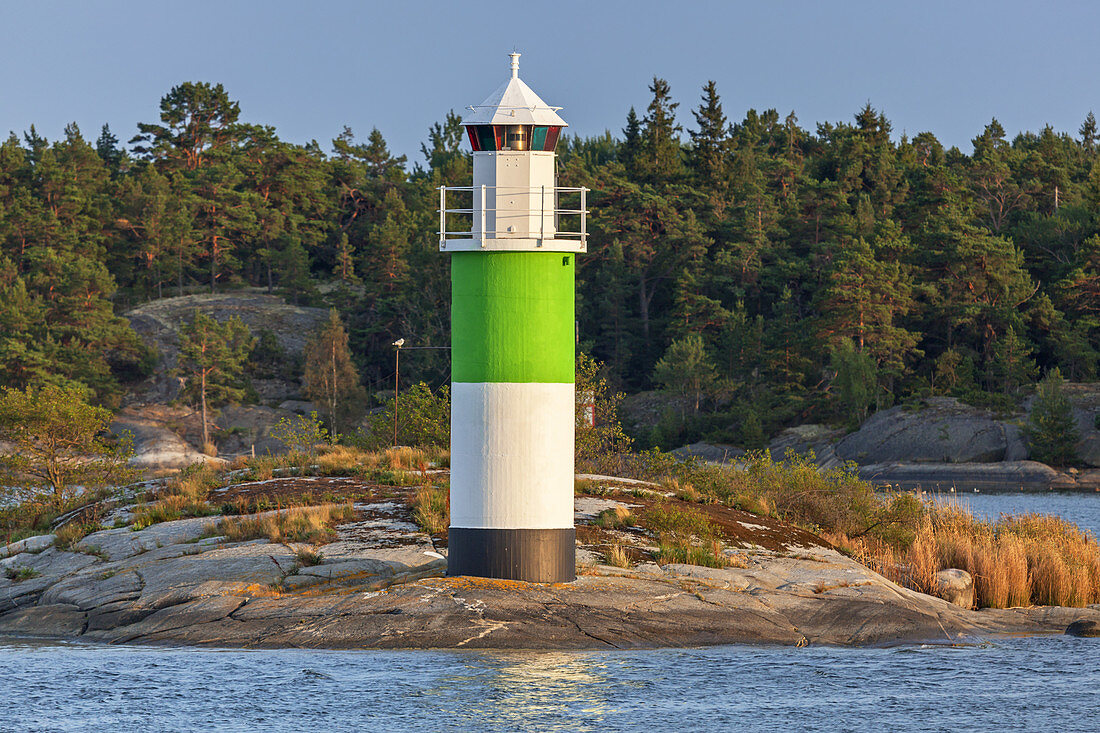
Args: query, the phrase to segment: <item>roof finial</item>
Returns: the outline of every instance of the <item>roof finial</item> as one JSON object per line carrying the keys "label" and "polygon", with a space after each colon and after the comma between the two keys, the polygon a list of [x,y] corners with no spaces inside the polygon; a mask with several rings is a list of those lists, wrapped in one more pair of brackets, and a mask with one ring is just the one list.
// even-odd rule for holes
{"label": "roof finial", "polygon": [[511,72],[512,78],[518,78],[519,63],[520,53],[514,50],[513,52],[509,54],[511,61]]}

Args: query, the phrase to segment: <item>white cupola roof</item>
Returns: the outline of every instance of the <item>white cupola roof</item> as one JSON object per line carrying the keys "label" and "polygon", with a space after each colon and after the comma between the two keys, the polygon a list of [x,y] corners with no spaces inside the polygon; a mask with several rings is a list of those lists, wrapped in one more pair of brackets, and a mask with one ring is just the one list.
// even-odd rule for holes
{"label": "white cupola roof", "polygon": [[519,58],[521,53],[512,52],[511,56],[511,77],[480,104],[469,107],[470,112],[463,120],[462,125],[523,125],[556,126],[564,127],[569,125],[556,113],[562,108],[549,106],[526,84],[518,76]]}

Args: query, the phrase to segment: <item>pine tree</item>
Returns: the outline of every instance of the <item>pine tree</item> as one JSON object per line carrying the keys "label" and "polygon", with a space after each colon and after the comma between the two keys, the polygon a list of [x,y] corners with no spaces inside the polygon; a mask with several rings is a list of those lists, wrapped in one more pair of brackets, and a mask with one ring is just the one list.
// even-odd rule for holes
{"label": "pine tree", "polygon": [[195,309],[191,321],[181,326],[179,340],[179,372],[186,380],[184,394],[201,411],[203,451],[210,453],[212,444],[209,433],[212,409],[220,405],[240,400],[246,393],[243,383],[245,365],[255,345],[255,339],[245,324],[235,316],[224,322],[219,322]]}
{"label": "pine tree", "polygon": [[1079,134],[1081,137],[1081,142],[1085,149],[1090,152],[1094,150],[1097,138],[1097,131],[1098,133],[1097,122],[1094,113],[1090,110],[1085,120],[1079,129]]}
{"label": "pine tree", "polygon": [[830,367],[834,375],[833,383],[837,390],[834,397],[842,408],[844,420],[852,427],[858,426],[867,417],[868,409],[873,401],[878,387],[876,365],[869,355],[857,351],[852,342],[844,338],[832,352]]}
{"label": "pine tree", "polygon": [[712,187],[724,184],[729,150],[729,125],[722,109],[715,82],[711,80],[704,86],[702,102],[697,110],[692,111],[699,131],[689,131],[693,144],[691,152],[692,163],[696,174]]}
{"label": "pine tree", "polygon": [[642,177],[654,182],[671,180],[678,176],[682,171],[681,147],[678,135],[682,128],[675,122],[675,111],[679,104],[672,101],[670,89],[668,81],[655,77],[649,88],[653,95],[643,122],[640,150],[635,165]]}
{"label": "pine tree", "polygon": [[654,380],[667,390],[687,399],[692,403],[694,412],[698,413],[703,396],[715,385],[716,369],[699,334],[692,334],[672,342],[654,368]]}
{"label": "pine tree", "polygon": [[641,122],[637,115],[633,105],[627,115],[626,127],[622,130],[624,137],[620,150],[619,158],[628,172],[636,173],[637,158],[640,153],[642,136]]}
{"label": "pine tree", "polygon": [[1071,404],[1064,390],[1064,381],[1059,370],[1054,367],[1040,383],[1030,411],[1024,433],[1029,445],[1030,457],[1039,461],[1061,467],[1074,460],[1076,444],[1079,438]]}
{"label": "pine tree", "polygon": [[338,429],[346,424],[347,417],[360,405],[365,396],[348,347],[348,337],[343,324],[336,309],[331,309],[328,322],[310,338],[305,348],[305,371],[304,375],[305,393],[313,401],[323,406],[329,421],[329,433],[334,436],[338,434]]}
{"label": "pine tree", "polygon": [[354,247],[350,244],[346,233],[342,233],[337,247],[336,260],[336,264],[333,273],[344,285],[360,282],[355,273],[354,258],[355,251]]}
{"label": "pine tree", "polygon": [[109,125],[104,124],[101,129],[101,133],[96,142],[96,151],[109,171],[116,176],[119,172],[126,154],[119,146],[119,140],[111,131]]}

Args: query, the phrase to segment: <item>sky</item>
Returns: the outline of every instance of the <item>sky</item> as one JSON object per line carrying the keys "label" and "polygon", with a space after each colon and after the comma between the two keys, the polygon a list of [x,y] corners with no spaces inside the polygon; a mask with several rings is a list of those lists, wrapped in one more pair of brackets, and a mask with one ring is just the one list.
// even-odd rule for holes
{"label": "sky", "polygon": [[159,99],[183,81],[220,82],[240,105],[243,121],[274,126],[282,139],[303,144],[315,138],[326,151],[346,124],[364,141],[373,126],[380,129],[392,148],[417,163],[429,127],[450,111],[480,102],[508,77],[508,51],[521,51],[521,77],[582,136],[620,132],[631,105],[643,112],[651,97],[648,87],[655,75],[667,79],[679,104],[678,121],[688,129],[704,83],[715,79],[728,118],[738,122],[749,108],[795,112],[803,126],[812,130],[818,122],[849,121],[868,102],[892,120],[895,136],[931,131],[944,143],[971,152],[970,140],[995,116],[1010,134],[1050,126],[1075,135],[1088,111],[1100,108],[1097,30],[1100,26],[1100,2],[889,2],[731,2],[571,0],[538,3],[385,1],[255,2],[192,0],[181,2],[86,0],[1,0],[0,5],[0,135],[35,128],[52,141],[74,120],[91,140],[106,122],[124,143],[135,134],[137,122],[157,122]]}

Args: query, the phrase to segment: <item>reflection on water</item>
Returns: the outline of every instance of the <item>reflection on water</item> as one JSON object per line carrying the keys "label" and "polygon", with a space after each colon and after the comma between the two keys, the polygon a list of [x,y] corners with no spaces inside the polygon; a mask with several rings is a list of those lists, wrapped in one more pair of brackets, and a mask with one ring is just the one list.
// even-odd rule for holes
{"label": "reflection on water", "polygon": [[1058,636],[1000,640],[983,646],[958,647],[916,646],[883,649],[719,647],[700,649],[619,652],[335,651],[236,651],[0,643],[1,690],[9,702],[0,730],[108,730],[191,731],[317,730],[326,733],[365,730],[621,731],[748,730],[934,730],[1011,729],[1077,731],[1100,731],[1100,708],[1095,704],[1100,683],[1100,641]]}
{"label": "reflection on water", "polygon": [[[465,717],[476,720],[494,720],[496,725],[519,730],[529,721],[573,719],[573,730],[600,729],[607,715],[613,711],[605,694],[608,664],[592,654],[557,652],[502,652],[489,655],[473,655],[462,658],[462,672],[442,676],[435,687],[425,691],[426,695],[443,699],[451,697]],[[477,696],[466,696],[470,690],[481,690]]]}

